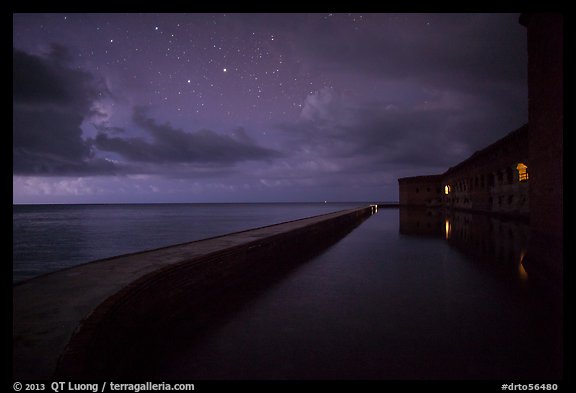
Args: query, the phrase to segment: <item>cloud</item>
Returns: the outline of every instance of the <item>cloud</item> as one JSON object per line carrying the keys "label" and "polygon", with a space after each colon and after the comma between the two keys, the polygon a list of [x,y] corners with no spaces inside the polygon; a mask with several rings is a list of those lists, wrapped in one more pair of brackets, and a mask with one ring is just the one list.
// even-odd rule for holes
{"label": "cloud", "polygon": [[[301,177],[309,176],[314,168],[332,168],[324,173],[353,174],[388,171],[407,171],[414,175],[437,169],[441,172],[527,122],[527,71],[526,30],[518,22],[519,14],[429,14],[363,14],[297,15],[289,18],[272,15],[248,15],[249,26],[274,27],[289,45],[291,56],[301,58],[302,73],[320,76],[329,84],[331,80],[339,81],[339,90],[323,89],[310,95],[305,99],[300,119],[279,126],[286,137],[286,150],[293,152],[295,158],[287,164]],[[304,167],[306,162],[318,164]],[[282,166],[276,165],[279,175]]]}
{"label": "cloud", "polygon": [[[416,107],[402,107],[375,100],[351,100],[332,89],[322,89],[306,98],[299,121],[279,126],[286,132],[296,150],[308,154],[341,161],[346,158],[355,158],[360,161],[370,157],[376,158],[381,162],[393,162],[399,165],[406,164],[436,164],[445,160],[446,155],[438,155],[433,146],[439,145],[446,147],[449,136],[450,121],[461,112],[461,108],[448,106],[438,107],[433,110]],[[419,146],[425,146],[426,154],[416,154]]]}
{"label": "cloud", "polygon": [[[152,175],[167,181],[184,182],[183,190],[193,183],[234,185],[236,191],[247,185],[259,191],[273,190],[284,198],[288,190],[302,195],[315,187],[340,188],[346,192],[355,186],[376,187],[383,184],[396,184],[396,177],[441,172],[518,127],[527,120],[527,106],[525,29],[517,23],[518,15],[364,14],[293,14],[240,14],[225,23],[225,30],[239,37],[266,37],[274,30],[274,40],[262,40],[262,51],[270,54],[270,60],[282,55],[282,74],[297,76],[298,80],[285,96],[294,95],[293,104],[303,104],[300,118],[286,121],[275,129],[272,124],[238,116],[249,131],[239,128],[226,134],[212,124],[224,124],[231,130],[237,125],[218,113],[206,112],[208,120],[190,113],[177,118],[163,117],[176,106],[159,106],[149,113],[133,104],[147,102],[149,78],[142,67],[121,71],[103,67],[109,86],[115,86],[114,97],[96,75],[71,65],[72,54],[66,47],[54,45],[50,53],[39,56],[14,50],[14,175],[59,176],[122,174],[122,182],[130,175]],[[336,86],[311,93],[300,103],[300,85],[310,81],[310,93],[319,86]],[[155,183],[157,188],[166,192],[169,183]],[[200,129],[194,121],[205,121],[208,129]]]}
{"label": "cloud", "polygon": [[96,92],[91,84],[93,83],[93,77],[86,72],[69,68],[67,62],[68,56],[64,47],[53,45],[49,54],[44,57],[28,54],[13,47],[13,104],[17,106],[39,107],[49,107],[53,109],[73,108],[79,111],[88,110]]}
{"label": "cloud", "polygon": [[[173,127],[169,123],[161,124],[147,115],[145,109],[140,107],[134,108],[132,119],[135,132],[144,136],[132,136],[123,128],[111,124],[106,102],[103,98],[110,101],[111,94],[96,76],[82,69],[74,68],[69,64],[70,54],[64,46],[53,45],[51,52],[40,57],[13,48],[13,175],[42,176],[58,176],[103,175],[137,173],[169,173],[173,176],[180,174],[190,176],[191,171],[197,176],[219,175],[225,167],[230,171],[236,163],[247,161],[266,161],[280,156],[279,152],[260,146],[252,140],[244,129],[239,128],[230,136],[210,130],[189,132]],[[86,137],[82,128],[88,121],[96,131],[95,137]]]}
{"label": "cloud", "polygon": [[[160,124],[146,114],[146,110],[141,107],[135,107],[133,115],[133,120],[136,126],[145,131],[150,138],[110,136],[108,132],[99,132],[93,142],[95,147],[102,151],[115,153],[127,161],[135,163],[148,163],[161,165],[172,164],[209,164],[215,166],[227,166],[244,161],[255,161],[270,160],[279,156],[279,152],[257,145],[242,128],[237,130],[233,136],[219,134],[211,130],[201,130],[194,132],[189,132],[173,127],[168,123]],[[113,130],[119,135],[118,129]]]}
{"label": "cloud", "polygon": [[84,71],[72,68],[67,64],[68,55],[66,49],[60,46],[53,46],[51,52],[46,56],[35,56],[13,48],[13,174],[32,175],[85,174],[114,173],[115,167],[111,163],[96,157],[90,147],[82,137],[81,123],[91,114],[92,104],[103,90],[94,76]]}
{"label": "cloud", "polygon": [[286,140],[286,149],[292,152],[292,157],[282,160],[276,165],[264,169],[257,175],[270,179],[317,179],[318,184],[336,185],[355,184],[374,184],[375,179],[388,182],[402,176],[435,172],[440,173],[522,124],[513,115],[505,122],[507,107],[494,108],[492,103],[475,96],[449,90],[436,92],[429,102],[412,105],[398,104],[372,98],[351,97],[334,89],[326,88],[307,96],[300,117],[297,121],[278,125]]}
{"label": "cloud", "polygon": [[[516,83],[526,85],[526,47],[517,43],[525,42],[525,29],[517,23],[519,14],[390,14],[386,15],[367,15],[361,20],[356,16],[339,15],[323,24],[314,24],[308,27],[308,33],[294,37],[299,40],[297,45],[307,57],[315,59],[323,70],[359,72],[394,79],[414,79],[442,86],[477,88],[485,89],[492,83]],[[350,19],[357,19],[353,24]]]}

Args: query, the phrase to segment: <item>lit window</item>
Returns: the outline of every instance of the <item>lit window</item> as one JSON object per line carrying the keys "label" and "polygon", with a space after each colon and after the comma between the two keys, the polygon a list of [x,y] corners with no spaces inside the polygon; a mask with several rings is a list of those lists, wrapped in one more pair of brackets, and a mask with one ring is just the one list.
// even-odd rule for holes
{"label": "lit window", "polygon": [[447,196],[451,191],[452,190],[450,185],[445,185],[444,190],[444,192]]}
{"label": "lit window", "polygon": [[528,167],[523,163],[518,163],[517,167],[516,168],[518,171],[519,177],[519,181],[526,181],[529,179],[528,170],[527,172]]}

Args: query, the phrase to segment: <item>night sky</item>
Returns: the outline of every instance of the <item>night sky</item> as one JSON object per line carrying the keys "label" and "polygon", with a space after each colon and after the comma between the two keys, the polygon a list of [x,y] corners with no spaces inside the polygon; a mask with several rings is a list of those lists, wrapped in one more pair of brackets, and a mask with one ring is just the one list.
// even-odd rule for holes
{"label": "night sky", "polygon": [[440,173],[527,122],[526,31],[518,22],[518,14],[312,14],[14,14],[13,22],[13,203],[239,202],[398,201],[397,177]]}

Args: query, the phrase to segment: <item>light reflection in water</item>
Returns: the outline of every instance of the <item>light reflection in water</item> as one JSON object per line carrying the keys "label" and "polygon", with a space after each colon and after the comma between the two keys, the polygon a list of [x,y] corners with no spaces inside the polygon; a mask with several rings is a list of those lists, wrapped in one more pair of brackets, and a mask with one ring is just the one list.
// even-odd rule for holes
{"label": "light reflection in water", "polygon": [[[228,315],[205,335],[199,336],[190,333],[198,331],[197,312],[184,313],[181,321],[173,318],[164,330],[146,342],[148,356],[131,360],[130,367],[142,367],[141,374],[159,379],[504,379],[551,379],[561,375],[562,348],[561,319],[548,301],[540,296],[533,283],[540,276],[530,270],[526,252],[528,225],[460,212],[448,215],[440,210],[412,210],[380,209],[378,214],[370,218],[326,252],[308,261],[254,298],[245,300],[241,309]],[[522,259],[530,278],[530,285],[523,285],[519,277],[519,263]],[[241,301],[248,291],[234,291],[233,296]],[[211,312],[219,313],[221,309],[210,304]]]}
{"label": "light reflection in water", "polygon": [[520,256],[518,268],[518,271],[519,277],[522,282],[526,282],[528,279],[528,274],[523,264],[525,256],[526,256],[526,251],[522,249]]}
{"label": "light reflection in water", "polygon": [[400,209],[400,233],[404,235],[442,237],[452,246],[468,256],[481,267],[501,276],[505,276],[523,286],[528,282],[528,272],[524,263],[528,244],[529,228],[528,224],[519,220],[501,219],[497,217],[461,211],[446,211],[439,209],[409,208],[411,209]]}

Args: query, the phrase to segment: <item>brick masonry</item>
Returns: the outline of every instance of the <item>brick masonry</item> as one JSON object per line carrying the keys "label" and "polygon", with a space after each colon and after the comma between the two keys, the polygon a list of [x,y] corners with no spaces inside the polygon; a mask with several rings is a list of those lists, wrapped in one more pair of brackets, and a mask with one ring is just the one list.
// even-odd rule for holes
{"label": "brick masonry", "polygon": [[529,215],[529,188],[530,180],[520,176],[520,172],[517,168],[520,163],[527,166],[528,177],[531,173],[531,163],[529,158],[528,139],[528,126],[523,126],[482,150],[476,152],[470,157],[439,175],[410,177],[399,179],[400,206],[437,206],[486,212],[492,212],[511,215],[524,216]]}

